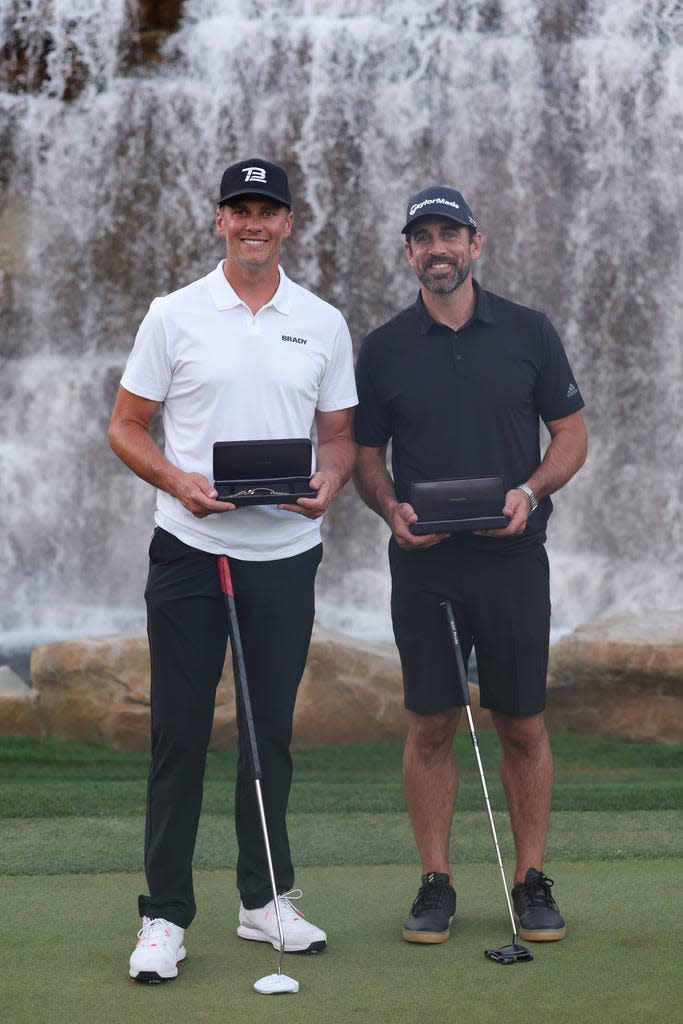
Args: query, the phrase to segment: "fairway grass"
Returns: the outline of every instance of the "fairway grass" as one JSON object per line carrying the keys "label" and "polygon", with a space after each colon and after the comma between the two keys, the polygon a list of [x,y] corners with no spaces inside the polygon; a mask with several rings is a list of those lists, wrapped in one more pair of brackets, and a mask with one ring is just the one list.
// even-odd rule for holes
{"label": "fairway grass", "polygon": [[[1,822],[0,875],[84,874],[141,871],[144,825],[142,809],[138,817],[10,819]],[[670,810],[639,812],[555,812],[552,817],[546,857],[548,865],[557,860],[580,861],[665,858],[678,856],[683,846],[680,812]],[[386,864],[405,865],[416,863],[416,851],[406,812],[387,814],[353,813],[290,814],[288,820],[294,863],[300,867]],[[237,849],[231,817],[206,814],[201,817],[194,863],[200,869],[235,868]],[[487,861],[495,855],[489,825],[485,811],[456,811],[451,838],[452,859],[455,864]],[[513,848],[507,813],[496,814],[496,827],[504,860],[509,862]]]}
{"label": "fairway grass", "polygon": [[418,946],[401,941],[399,929],[419,883],[417,866],[311,867],[301,871],[297,880],[305,891],[304,909],[329,932],[329,950],[314,957],[286,956],[283,970],[301,983],[298,995],[260,996],[253,991],[253,981],[276,970],[277,956],[270,946],[241,941],[235,934],[238,906],[232,872],[197,872],[198,917],[185,936],[189,955],[177,979],[162,986],[137,986],[127,980],[127,963],[136,930],[135,897],[144,885],[142,875],[15,877],[4,881],[2,1019],[12,1024],[193,1024],[238,1022],[246,1024],[414,1024],[418,1021],[478,1024],[672,1024],[680,1010],[679,950],[683,936],[678,863],[670,860],[588,863],[553,862],[556,894],[568,922],[568,936],[562,943],[528,944],[535,956],[531,963],[504,967],[484,959],[484,949],[510,942],[510,927],[497,865],[468,863],[457,872],[458,910],[451,941],[438,946]]}
{"label": "fairway grass", "polygon": [[[12,738],[0,740],[0,817],[2,821],[0,871],[3,875],[130,872],[140,871],[143,841],[147,757],[93,746]],[[547,860],[607,860],[675,857],[681,853],[682,748],[563,734],[551,737],[557,770]],[[288,818],[295,863],[301,867],[415,863],[415,848],[404,804],[401,781],[401,747],[397,743],[295,751],[295,771]],[[202,869],[232,868],[236,862],[236,847],[232,823],[235,752],[210,753],[195,862]],[[469,736],[458,735],[455,744],[462,776],[452,838],[453,859],[457,864],[484,861],[491,856],[491,838]],[[509,859],[512,847],[506,806],[497,774],[497,737],[483,730],[480,743],[504,858]]]}

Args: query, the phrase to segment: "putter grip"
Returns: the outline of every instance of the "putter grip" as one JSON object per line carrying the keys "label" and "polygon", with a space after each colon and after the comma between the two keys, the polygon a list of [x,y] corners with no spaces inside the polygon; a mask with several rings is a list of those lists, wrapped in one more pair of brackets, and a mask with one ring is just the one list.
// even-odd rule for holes
{"label": "putter grip", "polygon": [[467,706],[471,703],[466,671],[452,606],[450,601],[446,600],[441,605],[444,610],[448,625],[449,633],[455,656],[458,680],[460,687],[464,705]]}
{"label": "putter grip", "polygon": [[228,558],[224,555],[220,555],[217,559],[218,572],[221,590],[224,595],[230,597],[234,597],[234,593],[231,575]]}

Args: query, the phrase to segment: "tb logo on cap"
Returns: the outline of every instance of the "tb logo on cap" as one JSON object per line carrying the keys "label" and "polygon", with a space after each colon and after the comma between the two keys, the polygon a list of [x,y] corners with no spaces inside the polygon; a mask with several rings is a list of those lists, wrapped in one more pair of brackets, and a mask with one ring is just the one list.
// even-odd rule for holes
{"label": "tb logo on cap", "polygon": [[245,176],[245,182],[256,181],[263,182],[267,182],[266,173],[265,168],[254,166],[242,168],[242,172]]}

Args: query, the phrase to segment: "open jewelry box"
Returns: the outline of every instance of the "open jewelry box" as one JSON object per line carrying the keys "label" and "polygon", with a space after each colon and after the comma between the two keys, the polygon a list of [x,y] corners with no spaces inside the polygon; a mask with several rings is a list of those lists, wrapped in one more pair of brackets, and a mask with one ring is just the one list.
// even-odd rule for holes
{"label": "open jewelry box", "polygon": [[309,482],[312,472],[312,444],[309,438],[235,441],[218,441],[213,444],[213,463],[214,485],[218,493],[218,500],[232,503],[240,507],[255,505],[293,503],[300,497],[315,498],[316,492],[310,489]]}

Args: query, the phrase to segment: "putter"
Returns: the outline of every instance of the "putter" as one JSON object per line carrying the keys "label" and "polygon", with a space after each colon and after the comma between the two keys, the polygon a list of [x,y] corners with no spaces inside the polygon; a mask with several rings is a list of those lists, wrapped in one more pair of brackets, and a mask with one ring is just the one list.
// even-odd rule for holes
{"label": "putter", "polygon": [[299,991],[299,982],[281,972],[285,943],[278,895],[276,886],[261,787],[262,776],[242,647],[228,556],[220,555],[217,560],[220,585],[226,604],[233,660],[233,670],[241,722],[246,730],[253,776],[276,915],[279,940],[279,952],[276,973],[265,976],[254,983],[254,989],[261,994],[295,993]]}
{"label": "putter", "polygon": [[447,600],[441,603],[447,619],[451,641],[455,656],[457,673],[468,721],[470,734],[475,754],[495,849],[513,934],[511,944],[502,946],[496,949],[485,949],[485,957],[504,965],[522,963],[533,959],[532,952],[517,942],[518,937],[511,900],[509,894],[489,797],[471,710],[471,703],[466,671],[451,601]]}

